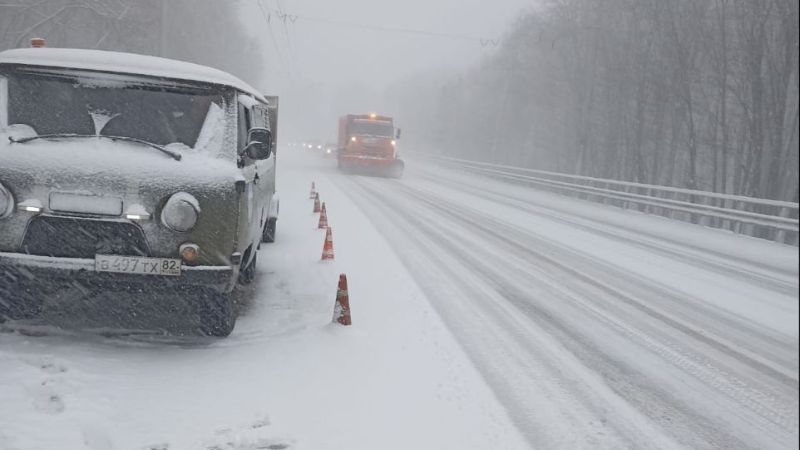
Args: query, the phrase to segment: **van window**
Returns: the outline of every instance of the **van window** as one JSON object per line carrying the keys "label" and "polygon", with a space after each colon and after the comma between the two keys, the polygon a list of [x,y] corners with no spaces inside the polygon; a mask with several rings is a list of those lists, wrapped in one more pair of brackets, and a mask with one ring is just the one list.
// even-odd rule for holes
{"label": "van window", "polygon": [[159,83],[157,79],[150,83],[95,75],[91,77],[66,73],[60,74],[43,74],[21,71],[8,75],[8,115],[7,120],[9,124],[24,124],[30,126],[40,135],[69,133],[87,135],[97,134],[135,138],[161,145],[181,143],[194,148],[212,102],[223,106],[223,96],[210,90]]}
{"label": "van window", "polygon": [[251,127],[252,120],[251,117],[250,109],[241,103],[238,103],[238,146],[237,148],[240,155],[243,151],[247,143],[248,132]]}

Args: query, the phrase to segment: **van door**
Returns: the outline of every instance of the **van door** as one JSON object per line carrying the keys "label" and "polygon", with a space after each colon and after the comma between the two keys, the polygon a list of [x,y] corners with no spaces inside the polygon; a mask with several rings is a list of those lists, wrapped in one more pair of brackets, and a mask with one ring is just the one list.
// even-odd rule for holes
{"label": "van door", "polygon": [[[256,172],[258,176],[258,182],[257,189],[259,197],[259,229],[263,232],[268,220],[271,203],[275,192],[276,172],[276,150],[273,145],[273,150],[268,158],[264,160],[256,161]],[[260,103],[253,106],[253,126],[270,129],[268,110],[266,105]]]}
{"label": "van door", "polygon": [[250,263],[260,242],[266,218],[266,212],[271,194],[267,195],[269,182],[269,176],[265,173],[263,164],[248,157],[244,151],[248,140],[248,133],[251,128],[261,126],[255,108],[257,101],[250,96],[240,95],[238,103],[238,129],[237,150],[240,157],[240,164],[245,183],[245,189],[242,199],[242,222],[247,224],[241,231],[242,242],[247,244],[242,249],[253,248],[248,256],[248,260],[243,262],[245,266]]}

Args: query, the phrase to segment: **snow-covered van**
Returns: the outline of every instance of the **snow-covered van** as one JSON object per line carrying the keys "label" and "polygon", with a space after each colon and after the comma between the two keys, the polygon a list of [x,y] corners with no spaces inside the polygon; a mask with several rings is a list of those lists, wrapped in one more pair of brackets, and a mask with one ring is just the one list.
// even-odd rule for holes
{"label": "snow-covered van", "polygon": [[278,208],[275,186],[276,159],[273,138],[277,109],[263,95],[231,74],[207,67],[161,58],[103,51],[45,48],[0,51],[0,320],[29,318],[40,313],[45,302],[63,289],[94,290],[122,290],[154,296],[162,292],[179,292],[199,320],[200,328],[209,335],[228,336],[236,320],[231,295],[236,283],[252,283],[261,240],[273,240]]}

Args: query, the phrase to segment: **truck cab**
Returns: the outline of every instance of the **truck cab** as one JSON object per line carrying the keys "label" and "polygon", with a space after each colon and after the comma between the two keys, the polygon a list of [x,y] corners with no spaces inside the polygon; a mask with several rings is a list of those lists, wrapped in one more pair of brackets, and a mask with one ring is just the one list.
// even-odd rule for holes
{"label": "truck cab", "polygon": [[340,118],[339,123],[339,133],[337,159],[339,169],[346,172],[358,171],[378,174],[398,178],[403,175],[404,163],[398,158],[397,142],[401,131],[395,128],[392,117],[371,113],[360,115],[347,115]]}

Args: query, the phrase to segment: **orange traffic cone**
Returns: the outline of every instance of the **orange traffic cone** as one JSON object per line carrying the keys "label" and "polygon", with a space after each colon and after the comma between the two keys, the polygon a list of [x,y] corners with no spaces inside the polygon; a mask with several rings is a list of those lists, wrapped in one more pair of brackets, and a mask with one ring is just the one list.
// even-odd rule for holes
{"label": "orange traffic cone", "polygon": [[315,184],[316,183],[312,182],[311,187],[309,199],[314,199],[316,196],[316,189]]}
{"label": "orange traffic cone", "polygon": [[319,195],[318,192],[315,196],[314,201],[314,205],[313,212],[315,213],[319,213],[321,209],[320,206],[320,202]]}
{"label": "orange traffic cone", "polygon": [[349,300],[349,295],[347,283],[347,279],[345,274],[340,274],[333,317],[332,322],[347,326],[352,325],[351,314]]}
{"label": "orange traffic cone", "polygon": [[318,229],[324,229],[328,228],[328,221],[327,217],[326,206],[324,202],[323,201],[321,208],[319,221],[318,225]]}
{"label": "orange traffic cone", "polygon": [[332,234],[332,229],[329,227],[327,227],[326,236],[323,248],[321,259],[324,260],[334,260],[334,254]]}

